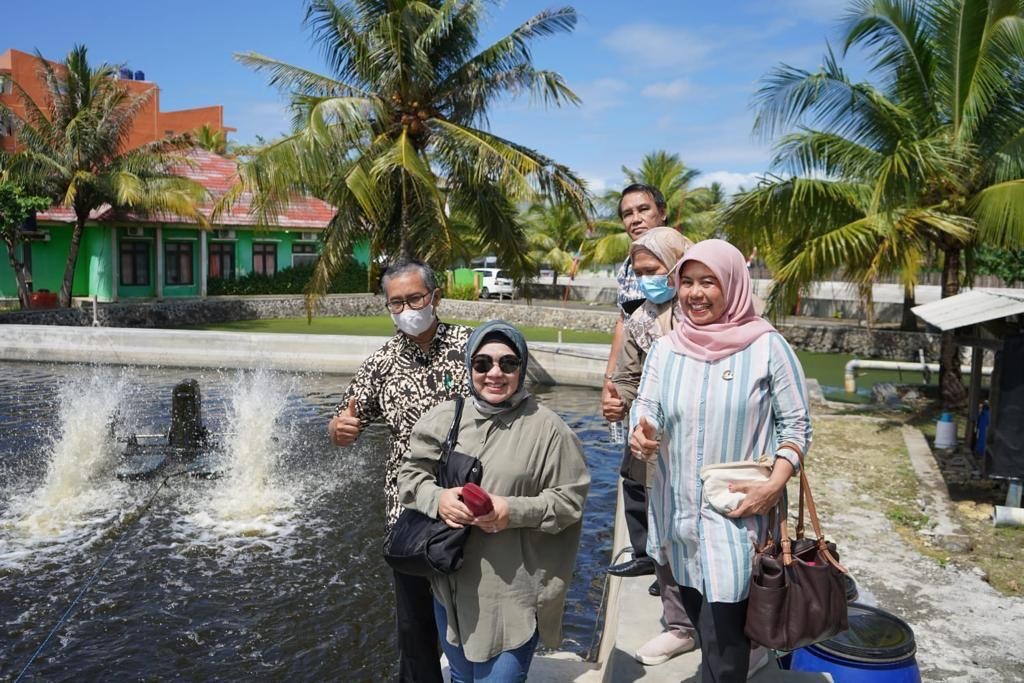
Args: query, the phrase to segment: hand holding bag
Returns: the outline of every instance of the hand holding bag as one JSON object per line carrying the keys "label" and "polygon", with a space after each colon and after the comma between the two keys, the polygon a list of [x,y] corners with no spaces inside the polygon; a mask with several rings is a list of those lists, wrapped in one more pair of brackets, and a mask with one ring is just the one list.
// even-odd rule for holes
{"label": "hand holding bag", "polygon": [[[773,538],[774,520],[770,519],[768,539],[763,547],[755,550],[745,629],[745,633],[752,641],[770,648],[790,651],[827,639],[848,628],[845,580],[846,569],[840,564],[835,545],[826,541],[822,532],[804,467],[800,467],[800,505],[795,540],[790,539],[785,515],[778,515],[778,507],[770,517],[779,517],[779,543]],[[817,539],[804,538],[804,498]]]}
{"label": "hand holding bag", "polygon": [[729,484],[733,482],[747,481],[766,482],[770,479],[772,469],[768,462],[766,457],[762,456],[758,461],[743,461],[708,465],[701,468],[700,474],[703,485],[704,496],[713,509],[724,515],[730,513],[740,505],[746,494],[741,492],[733,492],[729,490]]}
{"label": "hand holding bag", "polygon": [[[463,560],[463,546],[472,527],[452,528],[443,520],[433,518],[418,511],[406,508],[387,535],[383,545],[384,560],[398,572],[415,576],[427,577],[438,573],[449,574],[460,568]],[[454,447],[458,437],[464,399],[461,395],[455,398],[455,415],[445,441],[441,448],[441,456],[437,464],[437,485],[443,488],[462,486],[468,483],[479,484],[482,476],[482,466],[478,458],[454,451]]]}

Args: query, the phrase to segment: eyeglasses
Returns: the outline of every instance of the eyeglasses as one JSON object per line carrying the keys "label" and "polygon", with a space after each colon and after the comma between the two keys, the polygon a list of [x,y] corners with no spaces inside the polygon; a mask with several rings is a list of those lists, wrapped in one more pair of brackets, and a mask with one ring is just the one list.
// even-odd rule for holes
{"label": "eyeglasses", "polygon": [[484,355],[477,355],[472,358],[471,364],[473,371],[483,374],[489,372],[497,361],[500,370],[504,373],[509,374],[514,372],[521,367],[522,363],[521,359],[513,355],[505,355],[496,360],[490,356]]}
{"label": "eyeglasses", "polygon": [[406,306],[412,310],[418,310],[422,309],[429,304],[432,297],[432,293],[428,292],[421,294],[414,294],[402,299],[397,298],[387,300],[385,306],[391,313],[400,314]]}

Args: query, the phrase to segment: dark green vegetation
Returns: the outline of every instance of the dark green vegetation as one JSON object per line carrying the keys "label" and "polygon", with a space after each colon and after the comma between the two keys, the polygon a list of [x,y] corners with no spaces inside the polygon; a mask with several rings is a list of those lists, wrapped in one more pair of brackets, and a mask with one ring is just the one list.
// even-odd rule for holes
{"label": "dark green vegetation", "polygon": [[[804,288],[838,270],[870,296],[870,286],[880,274],[898,273],[905,288],[905,325],[915,324],[909,310],[918,273],[926,261],[941,259],[943,296],[957,294],[963,276],[962,255],[982,245],[1010,249],[1024,248],[1024,159],[1021,132],[1024,127],[1024,80],[1019,76],[1024,58],[1024,2],[975,0],[853,0],[844,18],[842,50],[861,49],[866,52],[872,80],[853,82],[830,48],[816,73],[781,64],[768,73],[757,96],[756,131],[776,142],[773,172],[754,189],[739,195],[724,214],[728,232],[738,241],[756,245],[771,267],[778,282],[767,302],[771,315],[787,314]],[[944,403],[954,406],[965,398],[952,331],[943,335],[940,381]]]}
{"label": "dark green vegetation", "polygon": [[496,101],[528,93],[548,106],[579,102],[558,73],[534,67],[530,46],[540,38],[573,31],[578,16],[572,7],[542,11],[493,44],[481,47],[477,43],[489,2],[454,2],[438,0],[395,0],[386,3],[339,0],[310,0],[304,21],[330,70],[324,75],[251,52],[237,56],[242,63],[269,76],[269,82],[291,98],[293,132],[254,151],[240,167],[244,188],[254,191],[254,207],[267,224],[295,191],[311,194],[337,207],[337,214],[325,230],[322,253],[310,284],[311,297],[324,292],[356,240],[369,238],[373,263],[380,257],[417,256],[439,268],[480,253],[500,253],[503,266],[519,279],[532,273],[524,229],[516,204],[541,197],[571,205],[581,217],[590,206],[583,183],[570,169],[524,146],[486,130],[488,111]]}
{"label": "dark green vegetation", "polygon": [[[302,294],[313,273],[314,265],[299,265],[279,270],[273,275],[251,273],[233,280],[225,280],[217,278],[211,278],[208,283],[208,294],[212,296],[217,295],[256,295],[279,294]],[[367,278],[367,269],[350,257],[343,265],[328,286],[328,293],[348,293],[365,291]]]}

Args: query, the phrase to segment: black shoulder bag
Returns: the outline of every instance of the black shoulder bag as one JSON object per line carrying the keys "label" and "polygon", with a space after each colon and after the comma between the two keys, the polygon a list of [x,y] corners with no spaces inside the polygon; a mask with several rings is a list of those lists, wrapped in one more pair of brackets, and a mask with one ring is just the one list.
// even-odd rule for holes
{"label": "black shoulder bag", "polygon": [[[449,527],[445,521],[433,518],[415,510],[406,508],[387,535],[383,545],[384,560],[396,571],[406,574],[425,577],[435,574],[449,574],[461,568],[463,558],[463,547],[471,527],[455,528]],[[437,464],[436,483],[443,488],[451,488],[472,482],[479,485],[482,475],[482,466],[478,458],[454,451],[458,436],[464,401],[463,396],[456,396],[455,401],[455,416],[441,450],[441,456]]]}

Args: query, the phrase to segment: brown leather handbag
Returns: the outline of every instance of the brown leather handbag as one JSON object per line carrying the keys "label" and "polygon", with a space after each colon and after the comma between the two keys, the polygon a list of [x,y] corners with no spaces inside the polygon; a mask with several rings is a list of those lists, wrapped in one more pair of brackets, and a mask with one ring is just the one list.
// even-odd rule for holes
{"label": "brown leather handbag", "polygon": [[[778,513],[778,507],[770,516],[768,537],[764,547],[755,550],[745,629],[746,635],[754,642],[773,649],[790,651],[832,637],[848,628],[845,574],[847,570],[841,565],[835,545],[826,541],[822,531],[805,471],[800,467],[800,506],[795,539],[790,539],[786,516]],[[804,498],[816,538],[804,538]],[[778,542],[774,539],[775,517],[779,518]]]}

